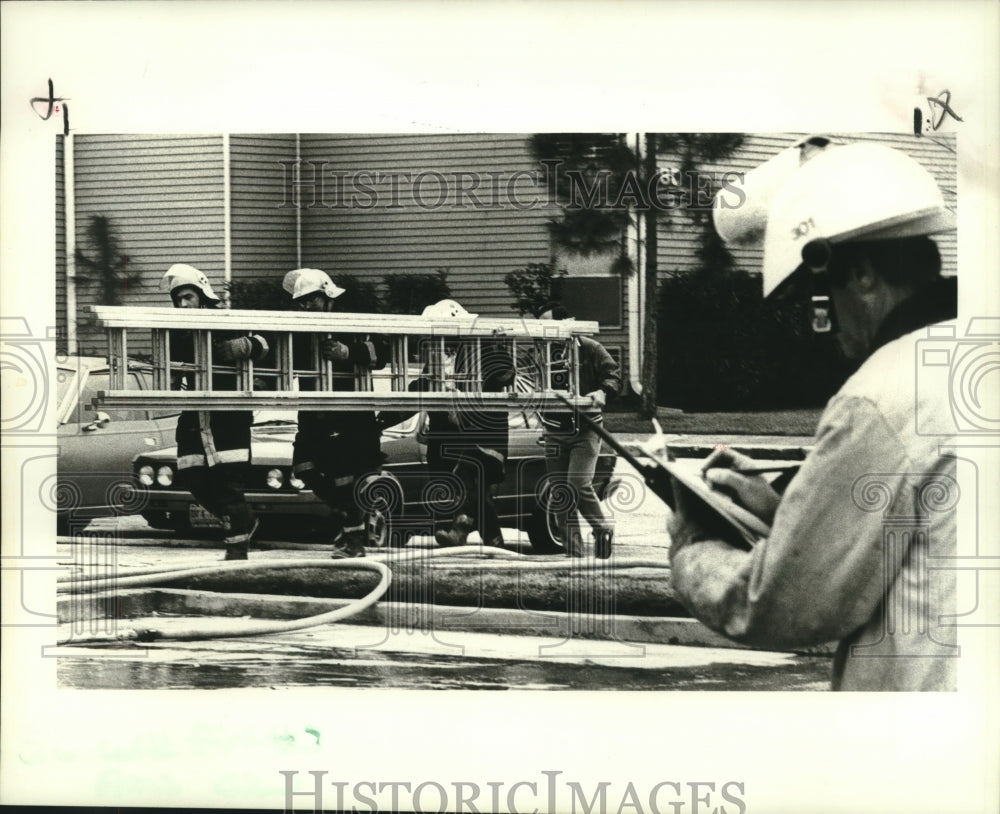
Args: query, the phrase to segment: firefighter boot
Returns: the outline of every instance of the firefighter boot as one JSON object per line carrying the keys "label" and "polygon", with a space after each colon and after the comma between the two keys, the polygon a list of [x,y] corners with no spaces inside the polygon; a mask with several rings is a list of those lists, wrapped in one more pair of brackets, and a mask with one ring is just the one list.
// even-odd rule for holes
{"label": "firefighter boot", "polygon": [[451,546],[461,546],[466,544],[469,533],[475,529],[475,522],[470,516],[463,514],[459,514],[455,519],[451,529],[447,531],[443,530],[436,532],[435,539],[440,546],[450,547]]}
{"label": "firefighter boot", "polygon": [[226,547],[224,561],[248,560],[249,543],[259,526],[259,519],[254,518],[251,528],[246,533],[232,534],[230,519],[226,517],[223,522],[227,532],[223,540]]}
{"label": "firefighter boot", "polygon": [[341,559],[365,556],[365,542],[367,538],[367,533],[365,527],[361,526],[345,527],[343,531],[335,541],[332,555],[332,559]]}
{"label": "firefighter boot", "polygon": [[595,540],[595,557],[599,559],[607,559],[611,556],[613,541],[613,529],[609,528],[599,528],[594,530]]}
{"label": "firefighter boot", "polygon": [[564,535],[564,545],[567,556],[574,557],[585,557],[583,535],[580,527],[577,521],[571,519],[566,523]]}

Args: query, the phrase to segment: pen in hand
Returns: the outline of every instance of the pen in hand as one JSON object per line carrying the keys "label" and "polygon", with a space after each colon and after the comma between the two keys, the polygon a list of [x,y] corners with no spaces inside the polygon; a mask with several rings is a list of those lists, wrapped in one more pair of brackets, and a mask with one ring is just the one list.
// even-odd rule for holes
{"label": "pen in hand", "polygon": [[803,463],[797,462],[777,463],[771,462],[769,463],[757,463],[734,467],[717,467],[728,469],[733,472],[746,475],[770,473],[776,473],[793,471],[799,469]]}
{"label": "pen in hand", "polygon": [[724,494],[768,524],[772,523],[780,498],[779,494],[772,485],[758,475],[767,470],[788,473],[791,469],[796,469],[802,464],[776,461],[757,462],[745,455],[728,450],[717,450],[702,464],[702,475],[711,488]]}

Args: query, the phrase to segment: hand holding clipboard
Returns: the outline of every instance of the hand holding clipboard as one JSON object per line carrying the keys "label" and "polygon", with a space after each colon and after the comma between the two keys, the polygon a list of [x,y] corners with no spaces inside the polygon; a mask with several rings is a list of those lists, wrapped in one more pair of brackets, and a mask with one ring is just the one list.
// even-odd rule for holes
{"label": "hand holding clipboard", "polygon": [[[613,449],[633,466],[650,488],[672,511],[676,511],[675,489],[681,491],[685,498],[693,498],[699,506],[707,508],[712,516],[738,535],[738,542],[749,548],[770,533],[769,524],[781,496],[759,474],[767,472],[795,472],[800,463],[759,463],[742,454],[726,450],[715,451],[702,465],[700,475],[674,461],[665,444],[652,443],[640,448],[641,454],[653,463],[644,462],[600,425],[581,412],[581,418]],[[654,419],[658,438],[663,433]],[[662,453],[651,448],[662,444]]]}

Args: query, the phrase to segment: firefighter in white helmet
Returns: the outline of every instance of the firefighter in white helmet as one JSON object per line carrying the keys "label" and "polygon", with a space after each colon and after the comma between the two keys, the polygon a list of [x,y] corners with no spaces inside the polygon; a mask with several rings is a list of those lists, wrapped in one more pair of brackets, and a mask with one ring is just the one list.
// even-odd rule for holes
{"label": "firefighter in white helmet", "polygon": [[[243,492],[249,470],[252,411],[183,411],[179,417],[176,433],[178,476],[179,485],[188,489],[202,506],[222,521],[227,560],[247,560],[250,541],[257,527]],[[162,278],[162,287],[170,293],[174,307],[186,309],[219,308],[221,303],[204,274],[192,266],[185,264],[173,264]],[[218,332],[213,335],[213,364],[226,364],[247,359],[259,361],[268,353],[268,344],[264,336],[251,332]],[[171,361],[193,362],[195,358],[193,338],[189,331],[173,331],[170,337]],[[215,373],[212,387],[217,390],[236,389],[235,376]],[[171,384],[176,389],[188,389],[194,384],[182,373]]]}
{"label": "firefighter in white helmet", "polygon": [[[504,480],[509,449],[508,411],[488,408],[476,400],[475,392],[500,392],[513,383],[515,375],[514,362],[507,343],[502,340],[483,341],[477,353],[475,344],[451,338],[445,344],[443,358],[436,342],[423,348],[428,357],[422,375],[410,383],[409,389],[414,392],[436,391],[442,388],[456,392],[456,409],[428,412],[427,448],[426,457],[431,482],[438,478],[445,492],[456,487],[461,489],[461,501],[449,527],[437,529],[434,534],[436,542],[443,547],[466,545],[470,532],[478,530],[483,545],[503,546],[502,530],[493,495],[497,485]],[[421,317],[441,321],[471,320],[477,317],[453,299],[445,299],[423,308]],[[383,412],[379,417],[382,426],[391,426],[406,419],[408,412]],[[471,386],[472,394],[464,397],[457,394]],[[462,383],[481,375],[481,380],[471,384]]]}
{"label": "firefighter in white helmet", "polygon": [[[738,473],[752,461],[728,450],[714,453],[703,466],[707,483],[728,493],[771,525],[770,534],[750,551],[731,546],[708,515],[680,494],[670,523],[672,582],[679,597],[702,622],[737,641],[771,649],[799,648],[840,640],[832,671],[834,690],[942,690],[955,688],[955,630],[946,620],[954,610],[954,571],[929,568],[927,563],[954,555],[956,541],[954,459],[939,451],[952,430],[947,392],[919,388],[917,342],[928,335],[926,327],[956,318],[956,281],[941,277],[939,249],[929,235],[955,227],[934,178],[907,155],[884,146],[862,143],[820,149],[766,191],[768,199],[742,227],[733,215],[721,231],[730,242],[748,235],[764,222],[764,292],[809,300],[819,292],[830,297],[830,316],[844,352],[864,362],[828,404],[820,420],[813,450],[781,495],[763,477]],[[921,412],[920,433],[914,416]]]}
{"label": "firefighter in white helmet", "polygon": [[[329,505],[338,527],[334,535],[333,558],[364,556],[367,535],[364,525],[364,514],[356,499],[355,488],[358,480],[368,473],[377,470],[381,464],[380,431],[373,411],[300,411],[293,455],[293,471],[318,497]],[[354,374],[357,369],[375,370],[384,368],[390,357],[389,343],[379,335],[347,334],[338,337],[326,335],[313,346],[313,337],[308,334],[296,334],[293,343],[294,366],[298,369],[318,367],[314,353],[334,364],[335,389],[350,390],[354,388]],[[293,306],[299,310],[320,313],[336,311],[338,301],[347,291],[332,281],[325,271],[305,267],[288,272],[283,279],[283,287],[291,297]],[[316,389],[316,379],[300,378],[300,390]]]}

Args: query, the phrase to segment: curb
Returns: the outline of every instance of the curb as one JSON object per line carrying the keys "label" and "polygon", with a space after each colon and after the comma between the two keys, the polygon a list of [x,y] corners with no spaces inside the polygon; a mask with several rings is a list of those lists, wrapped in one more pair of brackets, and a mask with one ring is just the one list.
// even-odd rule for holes
{"label": "curb", "polygon": [[[380,602],[339,623],[383,627],[389,630],[415,632],[469,632],[498,635],[528,636],[610,642],[617,642],[617,648],[648,644],[704,647],[813,655],[833,655],[835,644],[798,650],[774,651],[734,642],[712,631],[699,621],[691,618],[618,615],[607,617],[597,614],[418,604],[399,602]],[[293,597],[280,595],[226,593],[198,590],[161,588],[120,590],[116,623],[137,616],[155,614],[188,614],[279,619],[303,618],[342,608],[353,600]],[[81,621],[79,599],[67,597],[58,601],[60,622]],[[93,602],[88,607],[97,610],[87,621],[110,618],[103,603]]]}

